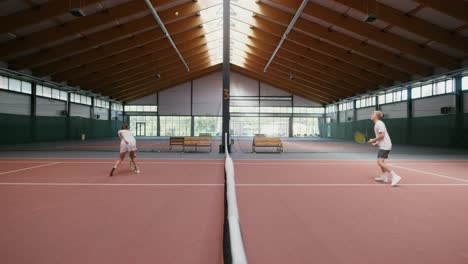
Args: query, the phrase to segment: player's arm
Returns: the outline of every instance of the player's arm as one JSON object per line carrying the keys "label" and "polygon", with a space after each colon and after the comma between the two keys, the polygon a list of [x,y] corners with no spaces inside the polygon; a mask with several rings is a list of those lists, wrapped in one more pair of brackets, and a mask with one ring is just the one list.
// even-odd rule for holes
{"label": "player's arm", "polygon": [[379,132],[378,136],[376,138],[372,139],[371,138],[368,142],[369,144],[373,144],[379,141],[383,140],[384,136],[385,136],[384,132]]}
{"label": "player's arm", "polygon": [[127,144],[128,144],[128,142],[125,138],[122,133],[118,133],[119,137]]}

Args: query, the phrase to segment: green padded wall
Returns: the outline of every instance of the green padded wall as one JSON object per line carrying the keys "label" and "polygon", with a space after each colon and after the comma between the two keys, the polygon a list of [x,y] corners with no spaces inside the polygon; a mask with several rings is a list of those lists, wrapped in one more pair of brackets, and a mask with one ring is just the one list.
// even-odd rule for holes
{"label": "green padded wall", "polygon": [[121,126],[122,122],[115,120],[96,120],[78,117],[35,117],[20,115],[4,114],[0,114],[0,122],[4,128],[0,130],[0,144],[14,144],[30,142],[60,141],[67,140],[79,140],[82,133],[86,134],[88,139],[94,139],[116,137],[117,133]]}

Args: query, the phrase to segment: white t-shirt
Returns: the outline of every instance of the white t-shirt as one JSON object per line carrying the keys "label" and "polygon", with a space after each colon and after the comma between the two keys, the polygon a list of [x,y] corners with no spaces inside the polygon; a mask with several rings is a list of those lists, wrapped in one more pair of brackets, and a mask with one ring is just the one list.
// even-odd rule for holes
{"label": "white t-shirt", "polygon": [[121,141],[120,148],[120,152],[135,151],[137,150],[136,145],[136,140],[131,131],[129,130],[123,129],[118,131],[118,134],[123,136],[128,143],[127,145],[123,139]]}
{"label": "white t-shirt", "polygon": [[380,120],[375,123],[374,130],[377,138],[379,134],[380,133],[384,133],[384,137],[382,140],[378,141],[377,140],[377,145],[380,149],[387,150],[391,150],[392,148],[392,143],[389,135],[386,128],[385,124]]}

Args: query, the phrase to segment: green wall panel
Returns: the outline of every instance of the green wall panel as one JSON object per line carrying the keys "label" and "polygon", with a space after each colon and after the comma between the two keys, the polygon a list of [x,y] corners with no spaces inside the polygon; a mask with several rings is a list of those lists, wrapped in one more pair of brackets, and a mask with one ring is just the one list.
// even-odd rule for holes
{"label": "green wall panel", "polygon": [[13,144],[31,142],[60,141],[69,139],[74,140],[80,140],[82,133],[86,134],[88,139],[95,139],[113,137],[117,137],[117,131],[120,129],[122,122],[115,120],[96,120],[78,117],[35,117],[20,115],[0,114],[0,121],[4,129],[0,129],[0,144]]}

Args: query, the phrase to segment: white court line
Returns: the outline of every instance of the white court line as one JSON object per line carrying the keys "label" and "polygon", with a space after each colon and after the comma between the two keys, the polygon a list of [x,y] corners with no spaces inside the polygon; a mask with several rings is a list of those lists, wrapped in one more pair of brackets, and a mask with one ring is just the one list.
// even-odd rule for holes
{"label": "white court line", "polygon": [[[390,187],[390,185],[388,184],[351,184],[353,183],[347,184],[343,183],[331,184],[324,183],[322,184],[318,183],[304,184],[258,184],[253,183],[255,184],[238,184],[235,186],[244,187],[306,187],[310,186],[325,187],[351,187],[355,186],[362,187]],[[398,186],[468,186],[468,184],[398,184]]]}
{"label": "white court line", "polygon": [[[23,183],[19,183],[8,182],[4,183],[0,183],[0,186],[173,186],[171,187],[184,186],[192,187],[201,186],[224,186],[224,184],[208,183],[195,184],[186,183],[188,184],[154,183],[110,183],[41,183],[37,182]],[[236,184],[237,187],[391,187],[387,184],[347,184],[343,183],[331,184],[324,183],[296,184],[271,184],[253,183],[251,184]],[[468,184],[400,184],[397,186],[414,186],[418,187],[431,186],[468,186]]]}
{"label": "white court line", "polygon": [[[147,162],[140,160],[139,160],[138,164],[181,164],[198,165],[202,165],[223,164],[223,162],[176,162],[178,161],[172,162],[156,162],[158,161],[152,162]],[[88,161],[90,162],[84,161],[61,161],[57,163],[68,164],[113,164],[116,162],[112,161]],[[25,164],[30,163],[43,163],[46,161],[23,161],[25,162],[20,161],[4,162],[0,161],[0,164],[5,163]]]}
{"label": "white court line", "polygon": [[224,186],[224,184],[207,183],[197,184],[189,184],[191,183],[183,184],[178,184],[164,183],[160,184],[144,183],[139,184],[137,183],[121,183],[123,184],[115,183],[61,183],[33,183],[35,182],[29,183],[19,183],[7,182],[5,183],[0,183],[0,186],[4,185],[8,185],[31,186]]}
{"label": "white court line", "polygon": [[[305,163],[297,162],[280,162],[276,163],[266,162],[237,162],[233,165],[273,165],[277,166],[286,165],[301,165],[305,166],[322,165],[346,165],[361,166],[365,165],[374,164],[377,162],[375,161],[362,161],[360,162],[308,162],[310,163],[303,162]],[[468,166],[468,162],[450,162],[445,163],[423,162],[414,162],[410,163],[399,163],[397,164],[412,165],[432,165],[439,164],[437,165],[459,164],[467,164]],[[389,163],[389,165],[396,164],[394,163]]]}
{"label": "white court line", "polygon": [[61,163],[62,162],[52,162],[54,163],[49,163],[36,166],[24,168],[19,169],[10,171],[2,172],[1,171],[0,175],[4,175],[6,174],[18,172],[26,170],[29,170],[42,167],[49,166]]}
{"label": "white court line", "polygon": [[444,175],[436,173],[429,172],[421,170],[409,168],[392,164],[389,165],[391,166],[408,170],[418,172],[427,174],[443,178],[445,178],[460,181],[464,182],[468,182],[468,180],[463,179],[449,176]]}

